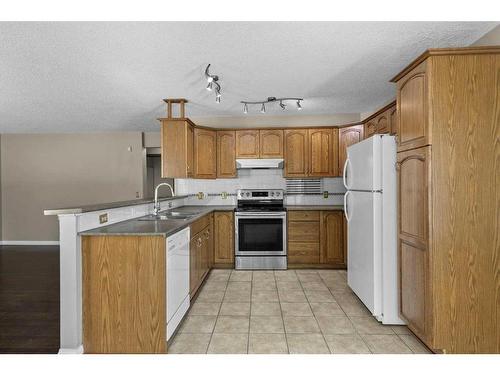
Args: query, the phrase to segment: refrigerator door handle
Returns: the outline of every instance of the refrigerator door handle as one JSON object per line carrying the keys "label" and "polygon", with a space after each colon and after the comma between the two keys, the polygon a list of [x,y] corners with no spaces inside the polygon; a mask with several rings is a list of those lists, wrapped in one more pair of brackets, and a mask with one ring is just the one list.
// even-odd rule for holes
{"label": "refrigerator door handle", "polygon": [[350,189],[349,188],[347,185],[347,166],[349,162],[350,164],[350,160],[347,158],[344,164],[343,171],[343,183],[346,189]]}
{"label": "refrigerator door handle", "polygon": [[348,191],[347,191],[344,196],[344,214],[348,223],[350,220],[350,218],[348,210],[348,203],[347,199],[348,195],[352,192]]}

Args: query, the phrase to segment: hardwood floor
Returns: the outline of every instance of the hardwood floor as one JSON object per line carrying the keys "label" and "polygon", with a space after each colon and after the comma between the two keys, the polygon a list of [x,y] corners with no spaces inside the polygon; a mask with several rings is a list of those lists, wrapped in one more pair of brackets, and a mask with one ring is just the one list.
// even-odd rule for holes
{"label": "hardwood floor", "polygon": [[59,309],[59,246],[0,246],[0,353],[57,353],[59,346],[59,328],[60,324]]}

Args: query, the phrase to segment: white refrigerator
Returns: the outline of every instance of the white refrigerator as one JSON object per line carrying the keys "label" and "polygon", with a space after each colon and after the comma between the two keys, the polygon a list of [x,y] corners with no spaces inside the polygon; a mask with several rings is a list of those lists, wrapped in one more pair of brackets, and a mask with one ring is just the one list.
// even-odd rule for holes
{"label": "white refrigerator", "polygon": [[396,145],[394,136],[384,135],[375,135],[349,147],[343,171],[343,180],[347,191],[344,197],[344,210],[348,227],[348,285],[377,319],[384,324],[405,324],[399,317],[398,301],[397,222],[396,159]]}

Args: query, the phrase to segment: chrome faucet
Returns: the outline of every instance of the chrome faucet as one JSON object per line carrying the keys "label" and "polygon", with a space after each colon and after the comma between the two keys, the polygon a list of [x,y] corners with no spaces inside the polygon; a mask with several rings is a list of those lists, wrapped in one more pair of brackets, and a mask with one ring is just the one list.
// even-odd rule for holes
{"label": "chrome faucet", "polygon": [[167,183],[161,183],[157,185],[155,189],[154,199],[154,203],[153,210],[154,215],[158,215],[158,214],[160,210],[160,205],[158,201],[158,191],[161,186],[168,186],[170,189],[172,197],[176,197],[175,196],[173,189],[171,185]]}

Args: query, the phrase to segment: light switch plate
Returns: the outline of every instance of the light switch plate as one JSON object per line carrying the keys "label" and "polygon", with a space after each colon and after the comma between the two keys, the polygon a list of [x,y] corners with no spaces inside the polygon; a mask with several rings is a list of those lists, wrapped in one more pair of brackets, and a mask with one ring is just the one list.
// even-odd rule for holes
{"label": "light switch plate", "polygon": [[197,194],[197,198],[200,200],[202,200],[204,197],[204,193],[202,192],[198,192]]}
{"label": "light switch plate", "polygon": [[108,221],[108,214],[106,213],[104,214],[99,215],[99,223],[102,224],[107,223]]}

